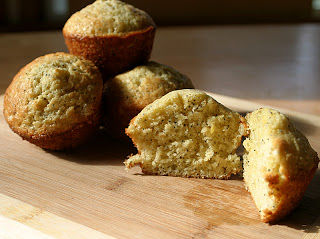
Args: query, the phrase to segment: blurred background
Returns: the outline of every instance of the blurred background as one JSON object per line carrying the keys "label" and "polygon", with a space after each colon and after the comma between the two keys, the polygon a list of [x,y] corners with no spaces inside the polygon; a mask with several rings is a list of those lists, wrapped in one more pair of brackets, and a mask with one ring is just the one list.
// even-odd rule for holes
{"label": "blurred background", "polygon": [[[237,0],[220,1],[216,0],[200,0],[196,1],[174,0],[156,0],[152,1],[146,0],[124,0],[124,1],[148,12],[155,21],[158,26],[177,25],[193,25],[216,24],[260,23],[284,23],[307,22],[319,22],[320,18],[320,0]],[[85,6],[93,2],[93,0],[84,0],[82,1],[74,0],[0,0],[0,32],[26,31],[57,29],[61,29],[71,14],[79,10]]]}

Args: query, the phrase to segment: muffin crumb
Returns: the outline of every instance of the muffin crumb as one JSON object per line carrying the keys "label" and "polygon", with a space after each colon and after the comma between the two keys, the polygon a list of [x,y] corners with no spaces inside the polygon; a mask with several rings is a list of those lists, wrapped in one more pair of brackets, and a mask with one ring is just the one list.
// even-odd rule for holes
{"label": "muffin crumb", "polygon": [[125,162],[126,167],[130,168],[138,164],[141,168],[143,173],[150,174],[203,178],[212,178],[225,179],[241,171],[241,166],[240,157],[236,154],[236,150],[241,142],[242,136],[246,135],[246,125],[243,118],[237,113],[225,107],[206,94],[198,90],[189,89],[172,91],[143,109],[131,122],[125,132],[131,137],[133,142],[137,148],[139,153],[128,158]]}

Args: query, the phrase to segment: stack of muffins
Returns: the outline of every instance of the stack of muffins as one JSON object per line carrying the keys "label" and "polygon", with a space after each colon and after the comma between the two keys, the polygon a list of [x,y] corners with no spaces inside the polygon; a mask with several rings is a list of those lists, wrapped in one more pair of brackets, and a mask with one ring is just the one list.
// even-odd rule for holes
{"label": "stack of muffins", "polygon": [[[319,160],[317,154],[311,147],[306,137],[296,129],[291,121],[279,112],[269,109],[261,109],[248,114],[246,118],[224,106],[203,92],[195,90],[189,78],[169,66],[149,60],[152,49],[156,27],[150,16],[145,12],[118,0],[98,0],[71,16],[63,28],[63,35],[70,53],[53,53],[37,58],[19,71],[6,91],[4,101],[4,116],[11,129],[24,139],[44,149],[59,150],[73,148],[85,142],[101,125],[110,136],[127,142],[130,137],[138,150],[138,154],[130,156],[125,162],[127,169],[139,164],[143,173],[150,174],[190,177],[228,179],[232,175],[244,171],[244,180],[258,208],[263,221],[272,223],[278,221],[292,211],[298,204],[317,168]],[[236,151],[243,138],[249,136],[244,142],[245,151],[243,165]]]}
{"label": "stack of muffins", "polygon": [[[11,129],[23,138],[45,149],[58,150],[66,149],[75,147],[86,140],[102,124],[110,135],[119,139],[128,140],[124,132],[130,120],[148,104],[172,90],[187,88],[193,88],[191,81],[185,76],[168,66],[154,62],[148,62],[152,50],[156,28],[154,21],[146,12],[118,0],[98,0],[72,15],[66,23],[63,29],[63,35],[70,53],[58,53],[45,55],[36,59],[19,71],[5,93],[4,108],[4,115]],[[103,93],[103,83],[105,88],[105,93]]]}

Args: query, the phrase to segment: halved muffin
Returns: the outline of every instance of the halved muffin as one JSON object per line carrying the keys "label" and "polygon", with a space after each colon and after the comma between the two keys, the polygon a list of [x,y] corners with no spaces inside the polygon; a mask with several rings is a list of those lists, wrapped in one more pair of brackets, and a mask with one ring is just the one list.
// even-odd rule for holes
{"label": "halved muffin", "polygon": [[243,175],[246,187],[250,192],[259,211],[262,221],[272,223],[276,222],[290,213],[298,204],[302,197],[318,166],[319,160],[317,154],[311,147],[306,137],[298,130],[295,127],[291,120],[281,113],[271,109],[264,108],[256,110],[246,116],[247,123],[250,130],[250,135],[244,142],[245,151],[244,158],[244,171]]}
{"label": "halved muffin", "polygon": [[6,91],[4,99],[4,116],[11,129],[23,138],[40,147],[47,149],[57,150],[75,147],[80,143],[87,139],[99,126],[101,118],[101,104],[103,85],[103,81],[100,73],[98,69],[92,62],[70,54],[64,53],[50,54],[37,58],[19,71]]}
{"label": "halved muffin", "polygon": [[188,88],[194,88],[190,79],[185,75],[180,73],[171,67],[166,65],[151,61],[137,67],[124,73],[118,75],[106,82],[103,95],[104,103],[104,127],[113,137],[121,139],[129,140],[128,136],[125,133],[125,128],[127,128],[131,119],[137,115],[140,111],[155,100],[160,98],[169,92],[176,90]]}
{"label": "halved muffin", "polygon": [[204,178],[215,178],[224,179],[229,178],[232,174],[236,174],[242,169],[240,158],[237,154],[236,151],[241,142],[242,137],[247,133],[245,121],[239,114],[225,107],[203,92],[198,90],[188,89],[171,91],[170,93],[155,101],[142,110],[131,122],[126,132],[131,138],[138,150],[138,154],[130,157],[125,161],[126,168],[130,168],[138,164],[141,168],[143,173],[150,174]]}
{"label": "halved muffin", "polygon": [[118,74],[149,59],[152,49],[156,27],[154,22],[150,16],[145,12],[121,1],[117,0],[98,0],[70,16],[63,29],[63,33],[65,41],[70,53],[82,56],[92,61],[100,70],[105,80],[110,76]]}

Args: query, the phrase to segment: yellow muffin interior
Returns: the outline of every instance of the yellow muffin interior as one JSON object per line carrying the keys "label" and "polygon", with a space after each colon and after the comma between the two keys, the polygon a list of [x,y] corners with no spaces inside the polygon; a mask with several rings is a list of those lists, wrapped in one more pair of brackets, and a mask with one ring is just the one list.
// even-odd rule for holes
{"label": "yellow muffin interior", "polygon": [[[294,205],[302,195],[306,185],[303,184],[308,183],[309,175],[314,167],[318,164],[316,152],[311,147],[307,139],[296,129],[291,121],[284,115],[272,109],[259,109],[247,115],[246,118],[250,131],[250,136],[243,143],[246,151],[244,155],[243,165],[244,169],[243,177],[247,188],[251,194],[261,215],[262,221],[277,220],[277,214],[282,216],[288,213],[284,210],[291,210]],[[295,183],[296,183],[295,189],[291,190]]]}
{"label": "yellow muffin interior", "polygon": [[241,170],[240,157],[236,154],[236,150],[240,144],[242,136],[246,133],[246,128],[242,121],[241,116],[237,113],[228,109],[203,92],[196,90],[178,90],[169,93],[152,103],[139,113],[131,122],[126,132],[131,137],[139,152],[139,154],[132,156],[126,160],[125,164],[129,168],[136,164],[140,165],[144,173],[151,174],[166,175],[188,177],[213,178],[228,178],[231,174],[235,174]]}

